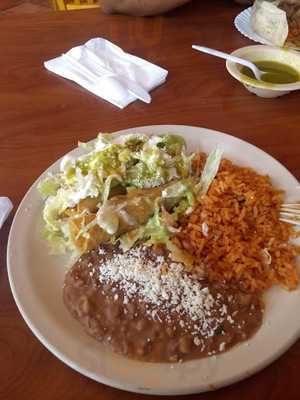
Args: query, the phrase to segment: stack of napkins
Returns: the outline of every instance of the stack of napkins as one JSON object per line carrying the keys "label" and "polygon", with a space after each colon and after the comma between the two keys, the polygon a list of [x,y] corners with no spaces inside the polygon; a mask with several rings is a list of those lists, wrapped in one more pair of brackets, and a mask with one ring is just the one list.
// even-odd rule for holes
{"label": "stack of napkins", "polygon": [[148,103],[152,100],[149,94],[151,90],[165,82],[168,72],[162,68],[145,60],[125,52],[119,47],[105,39],[101,38],[94,38],[82,45],[73,48],[61,56],[45,62],[44,65],[47,69],[65,78],[72,80],[89,91],[120,108],[124,108],[129,104],[137,99]]}
{"label": "stack of napkins", "polygon": [[4,223],[11,211],[13,207],[12,202],[6,197],[0,197],[0,228],[2,227]]}

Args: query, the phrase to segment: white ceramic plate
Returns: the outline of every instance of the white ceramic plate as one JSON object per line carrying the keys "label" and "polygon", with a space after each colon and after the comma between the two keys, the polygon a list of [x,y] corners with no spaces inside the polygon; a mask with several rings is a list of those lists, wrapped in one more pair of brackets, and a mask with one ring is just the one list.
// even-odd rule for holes
{"label": "white ceramic plate", "polygon": [[[278,357],[294,343],[300,334],[300,319],[296,318],[300,307],[300,289],[290,293],[278,288],[270,289],[266,296],[266,308],[264,321],[260,330],[249,342],[238,345],[226,353],[213,357],[174,365],[145,363],[130,360],[114,354],[86,334],[78,323],[69,315],[62,302],[62,285],[65,272],[70,263],[67,257],[49,256],[47,244],[40,238],[42,202],[37,192],[37,182],[35,182],[24,198],[16,214],[10,233],[8,245],[8,270],[11,287],[15,300],[23,317],[33,332],[48,349],[62,361],[77,371],[97,381],[117,388],[140,393],[174,395],[200,392],[215,389],[242,379],[261,369]],[[218,146],[224,150],[225,156],[242,165],[249,165],[261,173],[269,174],[275,184],[287,191],[290,200],[295,200],[297,181],[281,164],[258,148],[234,137],[214,131],[195,127],[165,125],[135,128],[121,132],[164,133],[169,132],[184,135],[190,151],[200,149],[207,152]],[[58,171],[59,160],[38,179],[44,177],[47,171]],[[78,149],[71,152],[78,154]]]}
{"label": "white ceramic plate", "polygon": [[272,43],[259,35],[255,32],[253,30],[251,24],[251,19],[252,7],[249,7],[241,12],[241,13],[237,15],[234,21],[234,24],[236,28],[241,34],[250,39],[256,42],[263,44],[270,45],[272,46]]}

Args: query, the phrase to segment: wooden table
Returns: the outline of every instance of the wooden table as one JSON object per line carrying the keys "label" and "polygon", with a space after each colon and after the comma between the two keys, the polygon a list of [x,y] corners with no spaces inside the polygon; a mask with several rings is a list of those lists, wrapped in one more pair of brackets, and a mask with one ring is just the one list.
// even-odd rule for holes
{"label": "wooden table", "polygon": [[[299,112],[299,92],[274,100],[262,99],[250,94],[226,72],[224,62],[191,50],[191,44],[197,43],[229,51],[252,43],[240,35],[233,27],[233,19],[241,8],[228,0],[215,0],[211,2],[197,1],[164,17],[140,19],[121,16],[104,16],[99,10],[67,13],[47,13],[37,16],[0,17],[1,76],[0,83],[0,194],[10,196],[16,207],[33,181],[55,160],[74,147],[79,139],[85,141],[94,137],[98,131],[109,131],[150,124],[183,124],[207,127],[229,133],[255,144],[275,157],[300,179]],[[79,399],[141,399],[141,396],[119,391],[94,382],[78,374],[54,357],[33,335],[20,316],[11,294],[6,271],[6,245],[12,215],[0,232],[0,398],[4,400]],[[51,74],[43,68],[43,62],[95,36],[103,36],[115,42],[128,51],[160,65],[169,70],[168,82],[153,92],[153,101],[149,106],[137,101],[122,111],[87,93],[74,84]],[[242,382],[218,391],[192,397],[199,399],[299,399],[300,340],[284,356],[260,373]]]}

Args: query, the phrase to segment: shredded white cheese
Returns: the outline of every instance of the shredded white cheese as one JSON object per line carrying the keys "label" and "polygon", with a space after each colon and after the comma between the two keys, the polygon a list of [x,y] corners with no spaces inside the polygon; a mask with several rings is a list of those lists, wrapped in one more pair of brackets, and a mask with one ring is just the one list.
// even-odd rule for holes
{"label": "shredded white cheese", "polygon": [[[123,254],[115,254],[109,259],[103,261],[99,266],[99,278],[100,282],[111,282],[117,287],[125,293],[124,302],[125,304],[129,302],[132,297],[137,296],[150,305],[146,312],[152,319],[161,321],[162,315],[167,321],[172,315],[174,319],[180,317],[180,327],[188,329],[192,328],[194,336],[210,337],[214,335],[217,328],[227,317],[227,307],[211,294],[207,287],[203,287],[200,281],[186,273],[183,264],[175,262],[170,262],[166,273],[165,269],[166,259],[159,255],[154,261],[145,256],[145,251],[140,247],[131,250]],[[219,317],[213,316],[211,311],[217,308],[219,311]],[[188,321],[192,321],[192,326],[188,326],[184,321],[186,317]]]}

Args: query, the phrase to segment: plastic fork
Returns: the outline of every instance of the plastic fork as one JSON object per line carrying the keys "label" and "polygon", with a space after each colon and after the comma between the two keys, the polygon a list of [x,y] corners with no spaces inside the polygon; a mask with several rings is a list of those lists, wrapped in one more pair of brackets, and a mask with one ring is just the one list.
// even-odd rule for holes
{"label": "plastic fork", "polygon": [[280,221],[288,223],[293,225],[300,226],[300,203],[286,203],[282,205],[280,209]]}
{"label": "plastic fork", "polygon": [[251,69],[254,75],[257,80],[262,80],[263,75],[267,74],[265,73],[267,72],[262,71],[253,63],[248,60],[238,57],[232,55],[227,53],[222,52],[218,50],[202,46],[194,45],[192,45],[192,48],[200,52],[201,52],[217,57],[231,61],[235,63],[243,65]]}

